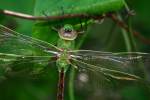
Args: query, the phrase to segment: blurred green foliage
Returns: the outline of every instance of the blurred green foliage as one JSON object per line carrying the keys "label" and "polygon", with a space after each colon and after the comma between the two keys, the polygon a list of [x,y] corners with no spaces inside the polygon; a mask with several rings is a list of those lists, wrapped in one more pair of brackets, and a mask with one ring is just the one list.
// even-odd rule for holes
{"label": "blurred green foliage", "polygon": [[[77,2],[78,1],[69,0],[71,1],[63,0],[62,0],[58,2],[57,0],[52,0],[50,3],[49,0],[45,0],[45,2],[44,2],[41,0],[37,0],[35,7],[35,15],[41,16],[42,14],[43,16],[43,12],[47,14],[48,15],[52,16],[54,15],[71,14],[83,13],[92,14],[100,14],[108,12],[117,10],[121,8],[122,6],[123,8],[124,0],[106,0],[108,1],[104,0],[81,0]],[[54,5],[55,3],[55,7]],[[111,7],[110,5],[111,3]]]}
{"label": "blurred green foliage", "polygon": [[[57,73],[57,69],[56,67],[50,68],[51,67],[47,67],[43,70],[39,72],[41,73],[35,76],[28,76],[26,72],[24,73],[13,75],[11,77],[11,73],[8,77],[7,75],[8,79],[4,79],[4,81],[0,81],[0,100],[51,100],[55,100],[56,96],[57,88],[57,82],[58,78]],[[107,51],[111,51],[115,52],[126,51],[126,47],[124,38],[121,32],[119,27],[113,22],[109,19],[107,19],[101,24],[93,24],[89,26],[86,33],[87,35],[85,40],[81,48],[87,49]],[[16,30],[18,32],[39,38],[49,42],[56,43],[58,36],[47,27],[42,27],[39,25],[35,24],[35,22],[17,18],[0,15],[0,24],[6,25],[12,29]],[[133,29],[139,31],[141,35],[147,38],[148,39],[150,39],[150,33],[149,35],[150,29],[149,30],[150,22],[150,18],[149,20],[150,14],[148,12],[150,1],[146,0],[127,0],[128,4],[130,5],[131,9],[135,10],[136,14],[136,15],[132,17],[132,23]],[[4,9],[11,10],[24,13],[33,14],[38,15],[42,15],[42,10],[46,8],[46,12],[43,12],[48,15],[52,15],[54,14],[47,13],[49,9],[49,7],[48,9],[49,5],[48,3],[45,7],[45,4],[43,0],[41,0],[42,4],[40,2],[36,4],[37,2],[33,0],[25,0],[27,1],[21,0],[1,0],[0,3],[0,9]],[[90,97],[90,99],[88,100],[97,100],[98,97],[101,97],[101,100],[117,99],[126,100],[146,100],[150,99],[150,96],[148,95],[149,91],[141,86],[142,87],[138,87],[134,86],[136,87],[126,87],[122,88],[115,93],[112,93],[110,89],[110,91],[106,91],[98,96],[97,95]],[[150,52],[150,47],[149,45],[144,43],[140,40],[134,36],[134,40],[138,51],[146,52]],[[89,95],[89,92],[84,90],[77,93],[76,92],[76,96],[77,100],[81,100],[88,95]],[[78,6],[86,6],[84,5],[75,5]],[[30,28],[34,25],[36,25],[32,28]],[[106,94],[110,93],[110,95],[106,95]],[[55,3],[59,6],[60,4]],[[51,10],[53,11],[55,9],[50,9]],[[67,94],[67,89],[66,91],[66,96]],[[44,8],[40,7],[39,6],[44,6],[42,7]],[[83,36],[79,36],[79,38],[81,37]],[[94,0],[97,1],[98,3],[98,0]],[[60,14],[59,12],[58,15]],[[33,35],[32,33],[33,30]]]}

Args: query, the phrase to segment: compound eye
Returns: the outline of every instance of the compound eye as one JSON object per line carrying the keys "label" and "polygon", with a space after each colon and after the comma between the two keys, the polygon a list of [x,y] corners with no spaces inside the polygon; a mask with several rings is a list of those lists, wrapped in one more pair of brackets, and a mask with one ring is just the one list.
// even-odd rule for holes
{"label": "compound eye", "polygon": [[67,33],[72,32],[72,30],[70,29],[65,29],[63,30]]}

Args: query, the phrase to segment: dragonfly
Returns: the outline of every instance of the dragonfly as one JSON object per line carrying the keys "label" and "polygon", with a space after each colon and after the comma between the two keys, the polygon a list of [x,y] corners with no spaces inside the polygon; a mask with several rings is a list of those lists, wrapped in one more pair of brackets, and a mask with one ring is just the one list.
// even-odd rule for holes
{"label": "dragonfly", "polygon": [[[58,86],[57,100],[64,100],[65,77],[67,72],[68,72],[69,68],[73,68],[77,71],[76,76],[78,80],[79,81],[87,83],[89,82],[93,82],[102,81],[111,82],[111,79],[115,80],[132,81],[137,82],[145,80],[145,78],[143,74],[146,67],[144,66],[148,66],[150,61],[150,54],[148,53],[136,52],[119,52],[115,53],[111,52],[106,52],[90,50],[81,50],[75,49],[75,40],[78,36],[78,32],[74,30],[73,26],[69,24],[65,24],[61,29],[57,30],[60,37],[56,46],[51,43],[43,41],[39,39],[28,36],[14,31],[2,25],[0,25],[0,68],[8,68],[12,63],[13,62],[26,64],[31,62],[50,65],[49,64],[54,61],[56,65],[58,70],[59,75]],[[32,52],[34,51],[38,51],[41,53]],[[20,61],[25,61],[23,62]]]}

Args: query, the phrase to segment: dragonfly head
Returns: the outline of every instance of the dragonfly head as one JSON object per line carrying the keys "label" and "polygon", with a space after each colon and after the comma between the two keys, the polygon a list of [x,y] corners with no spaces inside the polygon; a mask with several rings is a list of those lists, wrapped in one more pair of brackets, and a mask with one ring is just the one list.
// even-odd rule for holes
{"label": "dragonfly head", "polygon": [[60,29],[59,34],[60,38],[64,39],[65,40],[72,40],[76,39],[77,35],[77,33],[74,29],[72,25],[68,24],[67,24],[62,28]]}

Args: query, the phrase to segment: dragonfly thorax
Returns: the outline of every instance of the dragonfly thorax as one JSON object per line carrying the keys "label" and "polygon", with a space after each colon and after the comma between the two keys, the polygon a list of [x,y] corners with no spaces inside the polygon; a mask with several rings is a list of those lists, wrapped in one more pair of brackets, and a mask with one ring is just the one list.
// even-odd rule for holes
{"label": "dragonfly thorax", "polygon": [[63,68],[64,72],[66,72],[70,64],[70,60],[69,62],[70,57],[66,51],[65,50],[61,52],[56,62],[57,68],[58,66],[58,70],[60,73]]}

